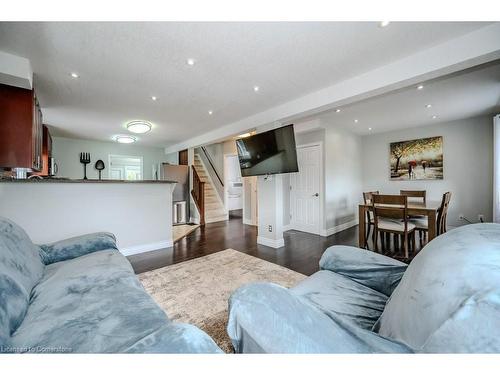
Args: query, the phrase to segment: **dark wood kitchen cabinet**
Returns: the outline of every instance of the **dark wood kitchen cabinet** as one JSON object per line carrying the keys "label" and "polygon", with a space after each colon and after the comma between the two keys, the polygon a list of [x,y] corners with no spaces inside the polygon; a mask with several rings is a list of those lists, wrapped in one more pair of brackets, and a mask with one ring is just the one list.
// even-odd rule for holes
{"label": "dark wood kitchen cabinet", "polygon": [[29,90],[21,88],[0,84],[0,168],[8,169],[17,168],[28,168],[34,171],[41,171],[42,167],[42,139],[43,141],[42,113],[34,90]]}
{"label": "dark wood kitchen cabinet", "polygon": [[41,176],[49,176],[51,171],[50,170],[50,158],[52,158],[52,138],[50,134],[49,130],[47,126],[43,125],[42,149],[42,156],[41,161],[42,159],[41,165],[40,172],[32,173]]}

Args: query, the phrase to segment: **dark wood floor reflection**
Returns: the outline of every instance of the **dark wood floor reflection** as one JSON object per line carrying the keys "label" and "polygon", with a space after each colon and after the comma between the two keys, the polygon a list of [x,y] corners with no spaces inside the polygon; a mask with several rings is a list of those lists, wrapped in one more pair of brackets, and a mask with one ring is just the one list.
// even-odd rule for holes
{"label": "dark wood floor reflection", "polygon": [[325,249],[330,246],[338,244],[355,246],[357,242],[357,226],[327,237],[320,236],[297,231],[288,231],[284,233],[285,247],[277,249],[257,244],[257,228],[253,226],[243,225],[241,216],[234,215],[227,221],[208,224],[204,227],[200,227],[170,248],[134,255],[128,257],[136,273],[140,273],[195,258],[200,257],[230,248],[252,255],[307,275],[310,275],[318,270],[318,262]]}
{"label": "dark wood floor reflection", "polygon": [[[321,256],[328,247],[335,245],[343,245],[358,246],[358,225],[328,237],[324,237],[294,230],[284,232],[285,247],[277,249],[257,244],[257,227],[242,224],[241,212],[236,211],[231,213],[228,221],[208,224],[204,227],[200,227],[186,237],[174,244],[172,248],[165,249],[134,255],[128,257],[136,273],[140,273],[203,256],[230,248],[234,249],[288,268],[307,275],[311,275],[319,269],[318,263]],[[401,260],[402,249],[395,249],[393,240],[390,248],[382,251],[385,255]],[[417,252],[421,246],[417,236]],[[371,238],[368,245],[373,249]]]}

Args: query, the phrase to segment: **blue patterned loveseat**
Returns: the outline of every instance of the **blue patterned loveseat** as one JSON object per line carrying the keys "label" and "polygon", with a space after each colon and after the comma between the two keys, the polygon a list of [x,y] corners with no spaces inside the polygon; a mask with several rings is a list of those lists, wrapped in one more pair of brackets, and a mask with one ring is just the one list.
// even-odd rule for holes
{"label": "blue patterned loveseat", "polygon": [[302,353],[500,353],[500,224],[476,224],[458,228],[434,239],[417,255],[409,265],[369,251],[347,246],[334,246],[326,250],[320,261],[321,270],[289,290],[270,283],[250,284],[237,290],[231,297],[228,333],[237,352]]}
{"label": "blue patterned loveseat", "polygon": [[135,275],[128,261],[117,249],[114,236],[107,233],[97,233],[74,238],[48,245],[37,246],[33,244],[25,232],[14,223],[4,218],[0,218],[0,352],[6,353],[19,352],[34,352],[109,353],[124,352],[135,353],[217,353],[221,351],[210,337],[194,326],[172,323],[161,309],[145,291]]}

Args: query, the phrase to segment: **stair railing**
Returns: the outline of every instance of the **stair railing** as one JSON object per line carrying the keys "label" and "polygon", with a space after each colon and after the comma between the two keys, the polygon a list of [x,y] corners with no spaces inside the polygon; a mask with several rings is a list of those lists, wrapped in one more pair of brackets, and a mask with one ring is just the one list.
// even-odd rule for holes
{"label": "stair railing", "polygon": [[193,198],[198,210],[200,214],[200,225],[205,225],[205,182],[201,180],[194,166],[191,166],[192,173],[193,179],[193,189],[191,190],[191,194]]}
{"label": "stair railing", "polygon": [[222,187],[224,186],[224,184],[223,180],[220,176],[218,171],[214,164],[214,163],[210,154],[206,148],[205,146],[202,146],[200,147],[209,163],[211,168],[213,171]]}

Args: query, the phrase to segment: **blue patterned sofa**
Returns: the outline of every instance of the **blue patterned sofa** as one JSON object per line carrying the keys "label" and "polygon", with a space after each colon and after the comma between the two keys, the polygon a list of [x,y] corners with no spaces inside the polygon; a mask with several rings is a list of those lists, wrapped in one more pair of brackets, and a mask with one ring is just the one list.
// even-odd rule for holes
{"label": "blue patterned sofa", "polygon": [[128,261],[117,249],[114,236],[107,233],[98,233],[74,238],[48,245],[37,246],[33,244],[27,235],[19,226],[4,218],[0,218],[0,353],[31,352],[112,353],[120,352],[139,353],[217,353],[221,351],[210,337],[194,326],[172,323],[161,309],[145,291],[135,275]]}
{"label": "blue patterned sofa", "polygon": [[237,353],[261,352],[278,353],[500,353],[500,224],[477,224],[457,228],[431,241],[413,260],[409,266],[387,257],[369,251],[347,246],[334,246],[326,250],[320,261],[320,270],[290,290],[268,283],[249,284],[239,289],[231,296],[228,332]]}

